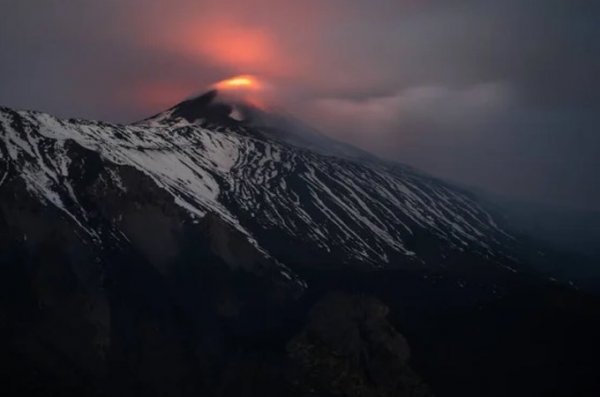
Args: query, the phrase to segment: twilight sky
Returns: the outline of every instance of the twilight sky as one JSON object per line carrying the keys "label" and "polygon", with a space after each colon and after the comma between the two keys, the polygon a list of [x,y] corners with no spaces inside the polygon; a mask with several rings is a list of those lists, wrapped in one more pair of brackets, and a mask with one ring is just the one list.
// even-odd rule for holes
{"label": "twilight sky", "polygon": [[63,116],[74,116],[121,122],[137,120],[169,106],[219,80],[238,74],[254,74],[267,83],[272,101],[329,134],[454,181],[522,199],[600,211],[600,2],[589,0],[292,0],[0,0],[0,105],[41,110]]}

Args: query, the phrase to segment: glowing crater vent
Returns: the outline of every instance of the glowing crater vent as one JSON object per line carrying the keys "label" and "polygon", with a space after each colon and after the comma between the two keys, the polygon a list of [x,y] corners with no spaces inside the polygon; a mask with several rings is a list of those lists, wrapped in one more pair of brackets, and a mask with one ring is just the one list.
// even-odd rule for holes
{"label": "glowing crater vent", "polygon": [[[261,80],[251,75],[240,75],[218,82],[212,86],[220,93],[220,98],[230,102],[242,103],[258,109],[266,109],[267,97],[266,99],[267,87]],[[232,115],[232,119],[241,120],[245,118],[240,115]]]}
{"label": "glowing crater vent", "polygon": [[220,90],[250,90],[257,91],[262,89],[262,85],[256,77],[249,75],[241,75],[243,76],[238,76],[228,79],[222,81],[215,84],[215,87]]}

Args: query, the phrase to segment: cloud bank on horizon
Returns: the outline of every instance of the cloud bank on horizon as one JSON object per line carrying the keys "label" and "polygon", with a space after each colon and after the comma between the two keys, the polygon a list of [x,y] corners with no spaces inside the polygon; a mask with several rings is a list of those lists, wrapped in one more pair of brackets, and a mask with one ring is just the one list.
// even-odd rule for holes
{"label": "cloud bank on horizon", "polygon": [[336,137],[455,181],[525,199],[600,210],[600,184],[596,175],[600,167],[600,41],[600,4],[581,0],[492,1],[488,0],[308,0],[301,2],[269,0],[168,0],[84,0],[76,2],[21,0],[2,0],[0,23],[0,104],[22,108],[34,108],[62,115],[130,122],[153,113],[232,75],[257,75],[274,87],[278,105]]}

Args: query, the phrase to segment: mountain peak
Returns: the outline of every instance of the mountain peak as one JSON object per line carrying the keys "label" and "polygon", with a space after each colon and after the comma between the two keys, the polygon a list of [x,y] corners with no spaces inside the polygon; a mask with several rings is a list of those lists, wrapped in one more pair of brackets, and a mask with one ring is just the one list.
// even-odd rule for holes
{"label": "mountain peak", "polygon": [[214,119],[217,121],[222,121],[227,119],[232,111],[232,106],[226,102],[220,100],[219,91],[215,88],[201,95],[190,99],[184,100],[167,111],[171,119],[182,119],[188,122],[193,123],[201,119]]}
{"label": "mountain peak", "polygon": [[239,133],[257,138],[264,138],[311,150],[322,154],[351,159],[374,160],[376,157],[350,145],[338,141],[324,134],[299,120],[291,114],[284,111],[275,111],[271,108],[267,109],[261,102],[262,96],[259,91],[265,90],[265,85],[253,76],[246,75],[223,80],[212,85],[209,90],[200,95],[187,99],[164,111],[134,124],[144,126],[173,127],[207,123],[216,126],[231,128]]}
{"label": "mountain peak", "polygon": [[238,124],[254,117],[263,107],[258,93],[264,89],[265,85],[255,77],[250,75],[241,75],[220,81],[209,86],[207,91],[200,95],[185,100],[167,110],[145,119],[137,124],[165,124],[170,125],[182,122],[194,124],[199,121],[206,121],[224,124]]}

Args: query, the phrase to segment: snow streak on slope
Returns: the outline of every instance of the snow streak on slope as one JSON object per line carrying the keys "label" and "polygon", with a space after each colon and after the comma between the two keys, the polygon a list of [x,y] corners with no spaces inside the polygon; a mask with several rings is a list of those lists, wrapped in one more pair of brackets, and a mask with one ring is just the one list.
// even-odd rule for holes
{"label": "snow streak on slope", "polygon": [[[214,139],[213,134],[203,130],[194,131],[195,138],[193,143],[185,137],[186,129],[167,135],[164,130],[152,128],[126,127],[89,122],[72,123],[59,120],[44,114],[35,114],[22,112],[20,122],[24,124],[24,133],[10,133],[10,123],[5,116],[2,121],[2,127],[6,132],[5,141],[11,159],[20,164],[25,164],[23,176],[31,189],[41,194],[45,199],[58,205],[52,197],[54,193],[51,188],[60,180],[60,173],[66,169],[61,163],[67,156],[61,153],[66,141],[72,140],[86,148],[99,153],[105,159],[114,163],[133,166],[149,175],[162,187],[172,194],[179,204],[198,216],[203,216],[210,209],[235,224],[235,219],[217,200],[219,193],[219,184],[217,179],[225,175],[235,160],[235,142],[225,136]],[[43,153],[46,145],[55,145],[56,155],[51,158]]]}
{"label": "snow streak on slope", "polygon": [[466,249],[477,251],[485,256],[494,256],[502,250],[503,240],[507,237],[487,213],[466,195],[452,189],[437,181],[404,170],[391,168],[382,164],[365,165],[339,158],[323,156],[301,150],[294,150],[258,140],[248,140],[231,172],[236,183],[224,194],[237,206],[236,213],[243,213],[253,218],[267,230],[274,229],[283,230],[288,235],[304,239],[328,251],[343,251],[352,258],[375,265],[382,265],[398,254],[417,260],[416,254],[406,243],[425,230],[449,247],[460,251]]}
{"label": "snow streak on slope", "polygon": [[[200,218],[212,211],[243,234],[255,248],[281,268],[280,273],[289,280],[294,280],[304,286],[304,281],[298,279],[290,269],[270,257],[225,207],[218,202],[220,180],[225,179],[236,158],[236,141],[230,137],[212,134],[208,131],[183,128],[168,133],[163,129],[128,127],[83,121],[71,122],[59,120],[46,114],[30,112],[16,112],[8,111],[0,112],[0,132],[7,156],[4,160],[18,168],[21,179],[26,183],[27,189],[44,202],[52,205],[61,210],[98,244],[102,244],[100,236],[88,223],[88,215],[82,206],[78,204],[76,193],[70,183],[68,176],[70,161],[69,146],[74,143],[99,154],[106,161],[114,164],[132,166],[151,177],[157,185],[172,195],[176,204],[188,211],[191,217]],[[125,188],[117,179],[117,184]],[[115,174],[113,178],[120,178]]]}
{"label": "snow streak on slope", "polygon": [[0,130],[9,161],[20,168],[21,176],[30,190],[42,199],[63,210],[92,236],[95,232],[86,223],[86,212],[77,210],[77,198],[65,178],[70,159],[64,145],[70,140],[101,155],[104,161],[134,167],[148,175],[194,217],[202,217],[208,212],[214,213],[245,234],[256,247],[263,246],[251,224],[264,229],[279,231],[283,235],[305,241],[325,252],[342,253],[345,258],[367,264],[381,266],[400,256],[412,261],[423,261],[410,242],[424,233],[458,251],[467,249],[489,257],[502,254],[505,235],[488,214],[465,194],[440,182],[401,168],[374,162],[359,162],[320,154],[248,133],[244,127],[203,126],[182,121],[161,124],[158,118],[151,123],[124,126],[78,120],[62,121],[46,114],[6,111],[0,112]]}

